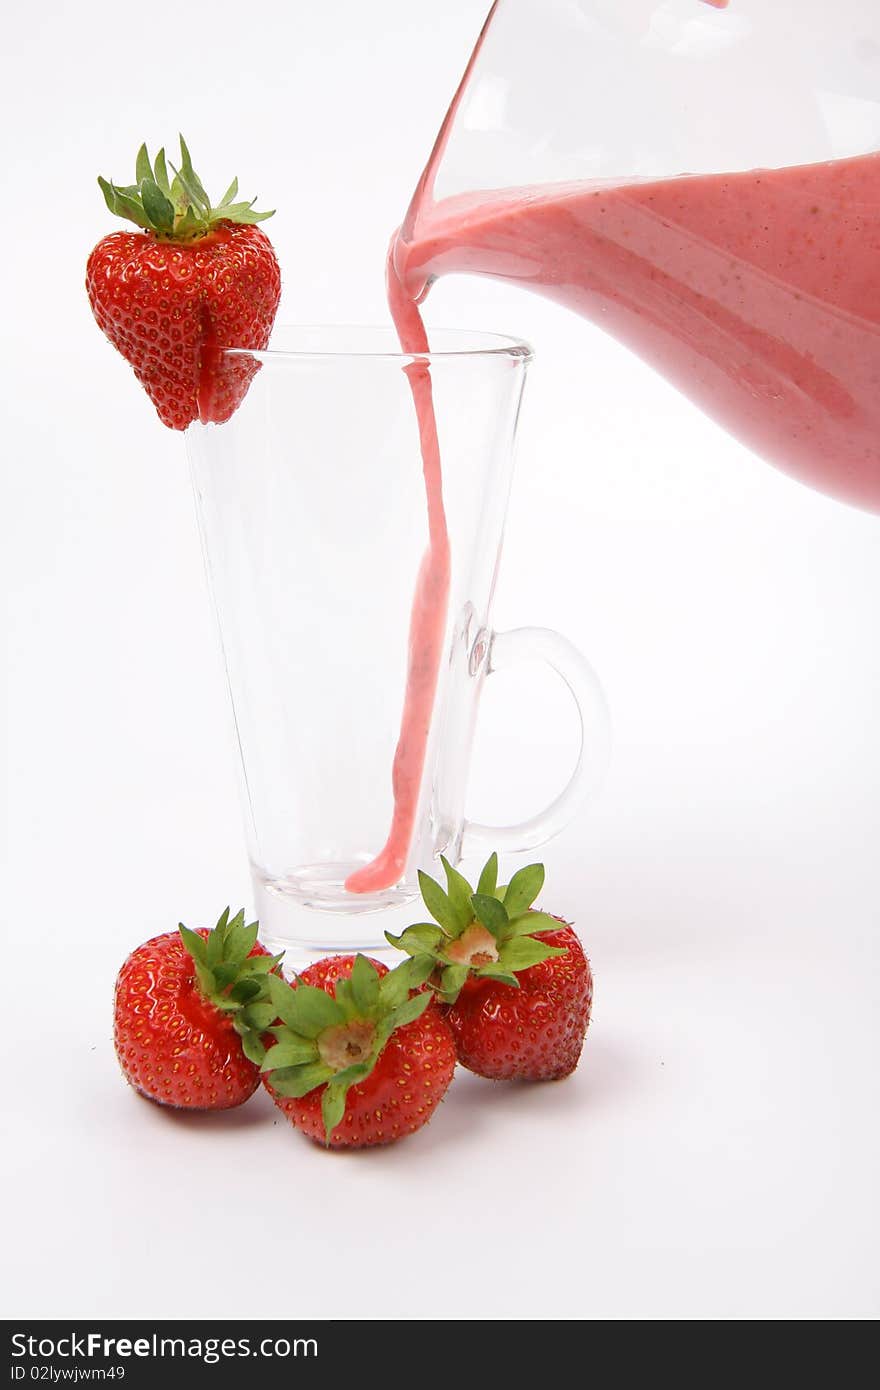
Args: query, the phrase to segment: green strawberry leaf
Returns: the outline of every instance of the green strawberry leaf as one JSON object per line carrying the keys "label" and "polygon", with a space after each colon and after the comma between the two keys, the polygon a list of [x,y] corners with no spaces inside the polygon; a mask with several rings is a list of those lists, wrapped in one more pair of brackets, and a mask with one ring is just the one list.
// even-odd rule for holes
{"label": "green strawberry leaf", "polygon": [[469,925],[473,918],[473,912],[471,906],[471,898],[472,888],[468,882],[449,862],[444,855],[440,855],[447,880],[447,895],[454,913],[457,926],[458,935]]}
{"label": "green strawberry leaf", "polygon": [[431,1004],[433,996],[430,991],[424,991],[415,995],[395,1008],[387,1018],[391,1025],[389,1033],[410,1024],[421,1016]]}
{"label": "green strawberry leaf", "polygon": [[289,1035],[286,1040],[278,1042],[266,1052],[265,1059],[261,1068],[262,1072],[268,1072],[300,1066],[318,1060],[318,1049],[315,1040],[295,1038]]}
{"label": "green strawberry leaf", "polygon": [[325,1029],[345,1022],[345,1012],[332,996],[322,989],[308,985],[300,984],[291,990],[292,997],[291,1018],[286,1020],[295,1032],[304,1037],[315,1038]]}
{"label": "green strawberry leaf", "polygon": [[296,1031],[296,1021],[298,1016],[295,1004],[295,990],[282,978],[276,975],[270,974],[266,977],[269,992],[269,996],[278,1016],[284,1024]]}
{"label": "green strawberry leaf", "polygon": [[333,1132],[343,1118],[345,1109],[347,1090],[346,1084],[331,1083],[327,1087],[322,1098],[322,1117],[325,1130],[326,1142],[328,1146]]}
{"label": "green strawberry leaf", "polygon": [[233,962],[222,962],[213,967],[214,992],[222,994],[234,983],[238,976],[238,968]]}
{"label": "green strawberry leaf", "polygon": [[350,980],[341,978],[335,982],[334,991],[334,997],[342,1009],[346,1018],[357,1016],[358,1012],[353,999]]}
{"label": "green strawberry leaf", "polygon": [[340,1084],[347,1088],[365,1078],[372,1072],[376,1059],[373,1058],[365,1062],[354,1063],[348,1067],[336,1073],[333,1079],[333,1086]]}
{"label": "green strawberry leaf", "polygon": [[319,1060],[288,1068],[283,1068],[273,1072],[270,1081],[273,1091],[284,1097],[299,1099],[334,1077],[333,1069]]}
{"label": "green strawberry leaf", "polygon": [[534,864],[524,867],[515,873],[507,886],[504,898],[504,904],[510,919],[518,917],[529,908],[542,889],[545,878],[544,864]]}
{"label": "green strawberry leaf", "polygon": [[558,931],[565,925],[549,914],[532,910],[512,921],[505,935],[507,939],[514,936],[532,935],[549,931]]}
{"label": "green strawberry leaf", "polygon": [[192,210],[199,219],[204,221],[208,210],[203,200],[197,191],[195,186],[183,170],[177,169],[172,165],[175,176],[175,181],[179,183],[182,192]]}
{"label": "green strawberry leaf", "polygon": [[247,1059],[257,1066],[261,1066],[266,1054],[266,1049],[259,1035],[246,1029],[241,1034],[241,1047]]}
{"label": "green strawberry leaf", "polygon": [[508,915],[504,905],[495,898],[475,893],[472,897],[473,911],[478,919],[496,939],[503,935],[508,924]]}
{"label": "green strawberry leaf", "polygon": [[393,1032],[415,1021],[426,1011],[433,999],[433,992],[423,991],[395,1007],[386,1017],[380,1020],[377,1029],[375,1043],[375,1051],[377,1057]]}
{"label": "green strawberry leaf", "polygon": [[240,927],[244,927],[245,917],[244,909],[240,909],[233,917],[228,918],[222,932],[223,940],[223,955],[224,959],[229,959],[228,945],[231,935]]}
{"label": "green strawberry leaf", "polygon": [[478,968],[475,972],[477,976],[489,978],[516,988],[520,987],[517,977],[503,966],[500,962],[491,962],[485,966]]}
{"label": "green strawberry leaf", "polygon": [[423,954],[417,957],[412,957],[409,962],[409,982],[411,988],[416,989],[422,986],[431,976],[436,966],[436,961],[431,955]]}
{"label": "green strawberry leaf", "polygon": [[440,983],[441,992],[447,1002],[455,1002],[461,989],[470,974],[469,966],[462,964],[452,964],[445,967],[441,972]]}
{"label": "green strawberry leaf", "polygon": [[158,185],[163,193],[170,199],[171,193],[169,182],[164,147],[157,154],[154,164],[154,173],[155,181]]}
{"label": "green strawberry leaf", "polygon": [[211,213],[211,203],[192,164],[191,155],[181,133],[179,139],[181,155],[181,165],[180,176],[185,188],[191,191],[191,201],[207,214]]}
{"label": "green strawberry leaf", "polygon": [[224,218],[240,225],[255,225],[275,215],[275,209],[262,212],[248,211],[238,211],[239,204],[234,207],[222,210]]}
{"label": "green strawberry leaf", "polygon": [[261,995],[265,985],[257,979],[244,977],[237,980],[230,991],[228,997],[230,1002],[239,1005],[247,1004]]}
{"label": "green strawberry leaf", "polygon": [[196,964],[205,967],[207,963],[207,947],[204,939],[195,932],[180,923],[178,928],[181,938],[186,949]]}
{"label": "green strawberry leaf", "polygon": [[226,205],[221,209],[224,216],[230,219],[238,220],[249,213],[255,200],[248,202],[243,202],[230,204]]}
{"label": "green strawberry leaf", "polygon": [[499,948],[499,963],[507,971],[512,973],[519,972],[550,958],[567,954],[565,948],[553,947],[531,936],[521,936],[502,943]]}
{"label": "green strawberry leaf", "polygon": [[241,1006],[238,1002],[231,999],[229,993],[218,994],[212,991],[210,987],[202,990],[206,997],[210,997],[212,1004],[221,1011],[228,1014],[234,1019],[240,1015]]}
{"label": "green strawberry leaf", "polygon": [[277,969],[282,956],[242,956],[241,952],[253,950],[259,929],[256,922],[246,927],[243,909],[231,918],[226,907],[206,938],[179,922],[178,928],[182,944],[195,964],[196,978],[200,993],[217,1009],[228,1016],[242,1041],[242,1049],[249,1060],[260,1063],[267,1053],[259,1034],[277,1019],[278,1011],[268,998],[268,980],[282,983],[268,972]]}
{"label": "green strawberry leaf", "polygon": [[421,893],[428,910],[440,926],[450,935],[457,937],[465,924],[460,925],[459,916],[445,892],[437,882],[423,871],[419,870],[418,876]]}
{"label": "green strawberry leaf", "polygon": [[406,928],[400,936],[394,936],[389,931],[385,933],[386,940],[395,947],[412,955],[433,951],[447,937],[442,928],[433,924],[425,923],[417,923]]}
{"label": "green strawberry leaf", "polygon": [[176,213],[174,235],[178,240],[184,233],[187,239],[204,234],[205,226],[198,213],[189,204],[184,204],[183,208]]}
{"label": "green strawberry leaf", "polygon": [[361,1015],[368,1016],[375,1008],[379,1000],[380,981],[376,970],[363,954],[357,954],[350,978],[351,997],[356,1008]]}
{"label": "green strawberry leaf", "polygon": [[233,203],[238,191],[237,179],[233,180],[219,205],[214,208],[193,165],[186,141],[180,136],[181,164],[170,183],[164,148],[160,150],[152,168],[146,143],[139,149],[136,160],[136,183],[126,186],[116,185],[102,178],[98,179],[108,210],[163,239],[186,241],[209,232],[217,223],[224,221],[252,225],[272,216],[273,212],[255,212],[254,201]]}
{"label": "green strawberry leaf", "polygon": [[414,968],[419,974],[418,961],[422,959],[413,957],[402,961],[379,981],[378,1002],[382,1009],[386,1011],[392,1010],[408,999],[410,991],[415,987],[414,976]]}
{"label": "green strawberry leaf", "polygon": [[241,923],[236,922],[227,929],[224,954],[227,960],[234,961],[238,966],[246,959],[256,943],[259,929],[259,925],[256,921],[246,926],[242,919]]}
{"label": "green strawberry leaf", "polygon": [[140,191],[143,207],[151,225],[158,231],[169,232],[173,229],[175,216],[174,207],[171,202],[152,179],[144,178],[140,185]]}
{"label": "green strawberry leaf", "polygon": [[149,221],[138,200],[134,196],[123,191],[99,176],[98,182],[108,208],[110,212],[133,222],[144,230],[149,230]]}
{"label": "green strawberry leaf", "polygon": [[248,1027],[258,1031],[266,1030],[274,1021],[277,1016],[277,1012],[272,1002],[263,1001],[249,1003],[243,1007],[241,1016]]}
{"label": "green strawberry leaf", "polygon": [[222,960],[223,955],[224,933],[221,929],[217,928],[209,934],[206,944],[206,948],[207,963],[209,968],[216,968]]}
{"label": "green strawberry leaf", "polygon": [[283,958],[283,954],[274,957],[263,954],[248,956],[240,963],[239,972],[242,977],[265,975],[276,970]]}
{"label": "green strawberry leaf", "polygon": [[477,886],[477,893],[483,896],[494,896],[497,888],[498,860],[497,852],[493,852],[490,856],[481,872]]}
{"label": "green strawberry leaf", "polygon": [[153,171],[149,157],[146,142],[139,149],[136,159],[136,181],[139,186],[145,179],[153,181]]}

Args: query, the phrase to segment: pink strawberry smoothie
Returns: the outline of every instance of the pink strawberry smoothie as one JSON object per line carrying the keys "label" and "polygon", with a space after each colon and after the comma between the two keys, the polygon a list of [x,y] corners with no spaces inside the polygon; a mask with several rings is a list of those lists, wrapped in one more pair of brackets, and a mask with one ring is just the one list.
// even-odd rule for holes
{"label": "pink strawberry smoothie", "polygon": [[441,202],[420,217],[415,238],[395,244],[395,267],[405,288],[418,300],[438,275],[466,271],[519,282],[583,314],[632,348],[737,437],[782,469],[821,490],[863,507],[880,509],[880,158],[879,153],[805,166],[611,185],[569,184],[472,195]]}
{"label": "pink strawberry smoothie", "polygon": [[[418,574],[410,622],[407,677],[400,731],[392,769],[393,816],[386,844],[377,857],[348,877],[344,887],[354,893],[376,892],[396,884],[403,875],[417,812],[428,737],[445,635],[450,575],[450,548],[442,490],[441,462],[428,362],[416,359],[406,367],[416,412],[427,506],[428,544]],[[390,308],[403,350],[414,354],[428,353],[428,340],[419,310],[398,279],[389,256],[387,289]]]}
{"label": "pink strawberry smoothie", "polygon": [[[416,306],[439,275],[466,272],[519,282],[586,316],[628,345],[744,443],[801,481],[856,505],[880,511],[880,152],[813,165],[609,185],[576,183],[473,194],[419,207],[393,243],[388,276],[390,305],[405,350],[424,352],[428,341]],[[400,880],[412,835],[445,628],[450,564],[428,366],[414,363],[410,370],[422,446],[431,541],[420,572],[410,632],[409,677],[393,774],[394,814],[387,844],[378,858],[347,880],[354,892],[378,890]]]}
{"label": "pink strawberry smoothie", "polygon": [[[802,481],[854,504],[880,511],[880,235],[880,153],[798,167],[638,181],[558,184],[478,193],[432,202],[432,174],[484,35],[485,26],[402,228],[392,243],[388,269],[389,302],[404,351],[426,352],[428,342],[417,306],[440,274],[476,273],[521,283],[586,316],[628,345],[744,443]],[[429,545],[420,570],[410,629],[408,681],[393,773],[394,811],[387,843],[378,857],[346,881],[351,892],[377,891],[398,881],[404,869],[415,822],[445,629],[449,579],[449,546],[443,506],[441,470],[428,366],[416,362],[409,368],[421,442],[429,522]],[[727,8],[727,0],[705,0],[717,9]]]}

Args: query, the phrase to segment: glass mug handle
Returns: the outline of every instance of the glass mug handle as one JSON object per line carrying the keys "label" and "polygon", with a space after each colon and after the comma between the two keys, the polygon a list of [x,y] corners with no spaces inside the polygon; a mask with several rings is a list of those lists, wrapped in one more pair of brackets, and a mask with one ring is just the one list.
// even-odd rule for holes
{"label": "glass mug handle", "polygon": [[461,853],[464,858],[495,849],[505,853],[530,850],[548,841],[566,826],[585,802],[598,791],[606,774],[610,752],[610,717],[602,688],[592,668],[576,647],[560,634],[548,628],[523,627],[499,633],[479,633],[470,656],[472,667],[484,664],[485,675],[489,675],[524,661],[541,661],[550,666],[562,679],[570,691],[578,713],[580,736],[576,763],[568,782],[556,797],[538,814],[514,824],[493,826],[464,820]]}

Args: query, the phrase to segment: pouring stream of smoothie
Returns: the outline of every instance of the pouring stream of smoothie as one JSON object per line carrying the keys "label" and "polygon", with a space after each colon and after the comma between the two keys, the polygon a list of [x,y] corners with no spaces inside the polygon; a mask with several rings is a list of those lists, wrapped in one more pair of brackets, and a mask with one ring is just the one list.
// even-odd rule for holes
{"label": "pouring stream of smoothie", "polygon": [[[428,361],[416,360],[405,367],[414,401],[422,460],[428,519],[428,545],[419,568],[410,622],[407,677],[400,731],[392,769],[393,816],[386,844],[377,857],[349,876],[344,886],[352,893],[376,892],[397,883],[403,875],[418,807],[427,743],[442,656],[450,577],[450,548],[443,500],[440,453]],[[388,261],[388,301],[403,351],[419,355],[428,352],[428,339],[416,303],[400,283],[390,253]]]}
{"label": "pouring stream of smoothie", "polygon": [[[880,511],[880,213],[880,153],[805,166],[610,185],[576,184],[495,191],[442,201],[417,216],[415,234],[394,242],[388,275],[391,307],[405,350],[426,351],[427,339],[416,305],[439,274],[468,271],[521,283],[590,318],[642,356],[743,442],[801,481],[860,506]],[[440,460],[427,363],[407,367],[417,411],[428,506],[430,543],[419,577],[410,633],[409,675],[394,771],[394,815],[388,841],[379,858],[347,880],[353,892],[377,890],[400,880],[411,839],[445,629],[450,560],[441,489]]]}
{"label": "pouring stream of smoothie", "polygon": [[[392,244],[388,265],[389,302],[404,352],[425,353],[429,345],[417,306],[440,275],[472,272],[532,288],[591,320],[642,357],[747,446],[801,481],[855,505],[880,511],[880,207],[880,152],[792,167],[642,180],[585,182],[487,190],[434,201],[433,173],[483,37],[485,26],[405,220]],[[442,496],[440,458],[428,363],[417,360],[407,368],[416,409],[428,508],[429,546],[420,569],[411,621],[407,688],[393,772],[394,811],[387,843],[378,857],[347,880],[352,892],[378,891],[399,881],[404,871],[420,797],[428,735],[442,655],[450,577],[450,556]],[[727,0],[706,0],[721,9]]]}

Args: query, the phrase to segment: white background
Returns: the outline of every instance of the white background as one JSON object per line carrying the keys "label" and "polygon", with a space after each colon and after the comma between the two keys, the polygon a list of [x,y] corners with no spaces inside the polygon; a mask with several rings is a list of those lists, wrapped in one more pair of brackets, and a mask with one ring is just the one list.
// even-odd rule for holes
{"label": "white background", "polygon": [[[6,133],[2,366],[8,633],[8,816],[3,997],[5,1316],[435,1316],[607,1318],[845,1318],[877,1315],[876,1236],[880,698],[880,532],[878,520],[815,496],[742,451],[659,380],[577,319],[519,291],[469,279],[437,286],[428,321],[524,334],[536,345],[496,616],[499,627],[537,621],[559,627],[585,650],[603,677],[615,722],[615,759],[603,798],[546,851],[552,910],[575,917],[595,966],[598,999],[583,1063],[570,1083],[521,1091],[461,1077],[428,1131],[390,1151],[330,1158],[287,1128],[263,1095],[227,1118],[179,1118],[140,1102],[118,1077],[111,1042],[112,979],[129,948],[182,919],[196,925],[249,898],[227,717],[181,440],[160,425],[140,388],[92,323],[82,284],[86,253],[111,226],[94,179],[98,172],[127,182],[139,141],[170,142],[182,127],[209,188],[219,193],[233,173],[278,214],[269,226],[285,274],[281,321],[384,321],[382,259],[484,14],[484,0],[232,4],[16,5],[4,22],[3,128]],[[571,756],[572,717],[550,678],[528,674],[487,691],[472,791],[473,815],[507,820],[529,812],[559,784]],[[247,1230],[259,1254],[240,1256],[231,1231]]]}

